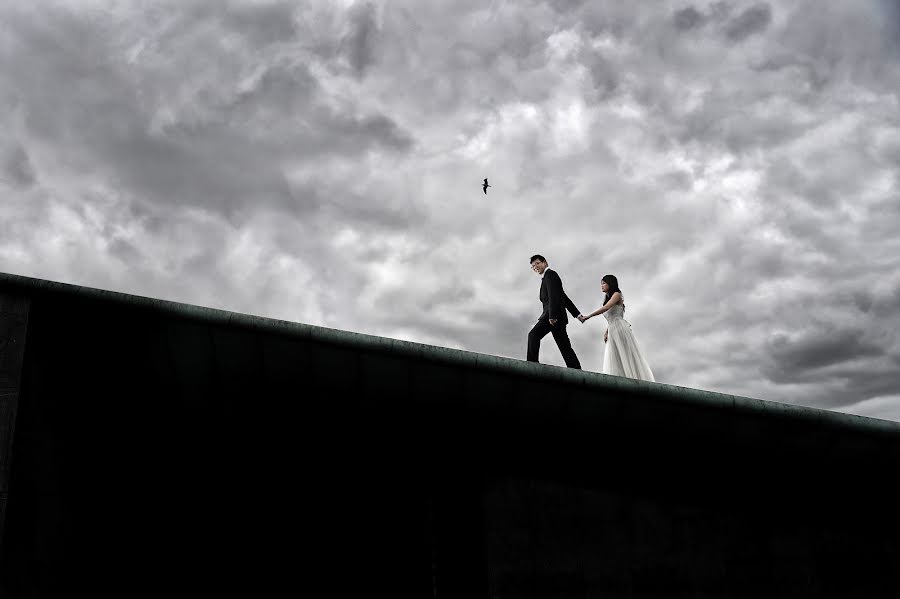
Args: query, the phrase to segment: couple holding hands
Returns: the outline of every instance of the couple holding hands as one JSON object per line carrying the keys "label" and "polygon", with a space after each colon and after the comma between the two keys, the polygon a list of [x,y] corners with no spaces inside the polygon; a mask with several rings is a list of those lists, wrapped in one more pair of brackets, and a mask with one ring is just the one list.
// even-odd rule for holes
{"label": "couple holding hands", "polygon": [[568,321],[566,310],[583,323],[592,317],[603,314],[609,326],[604,336],[605,348],[602,373],[648,381],[655,380],[650,368],[640,351],[630,325],[624,318],[624,300],[615,275],[605,275],[601,281],[601,290],[605,293],[604,305],[588,315],[582,315],[565,293],[560,276],[550,268],[546,259],[540,255],[535,255],[530,258],[531,267],[542,279],[539,297],[543,307],[543,311],[537,322],[528,335],[527,360],[537,362],[541,340],[547,333],[551,333],[568,367],[580,369],[581,365],[571,345],[566,329]]}

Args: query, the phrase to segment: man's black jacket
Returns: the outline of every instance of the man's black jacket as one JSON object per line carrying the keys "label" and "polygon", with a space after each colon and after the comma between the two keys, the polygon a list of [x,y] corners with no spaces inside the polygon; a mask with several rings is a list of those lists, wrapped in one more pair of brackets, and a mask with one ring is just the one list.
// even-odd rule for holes
{"label": "man's black jacket", "polygon": [[543,307],[543,311],[538,320],[547,320],[554,319],[563,324],[568,324],[568,319],[564,307],[575,317],[579,316],[580,312],[564,291],[561,279],[557,273],[547,267],[543,274],[539,297]]}

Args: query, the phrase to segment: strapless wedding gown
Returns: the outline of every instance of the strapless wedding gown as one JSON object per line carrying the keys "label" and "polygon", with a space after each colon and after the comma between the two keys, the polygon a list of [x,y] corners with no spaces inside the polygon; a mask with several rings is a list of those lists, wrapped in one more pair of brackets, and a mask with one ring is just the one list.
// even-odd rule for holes
{"label": "strapless wedding gown", "polygon": [[639,347],[630,325],[624,318],[624,299],[603,314],[608,323],[608,339],[605,345],[603,368],[603,374],[619,376],[648,381],[655,381],[653,374],[647,362],[640,351]]}

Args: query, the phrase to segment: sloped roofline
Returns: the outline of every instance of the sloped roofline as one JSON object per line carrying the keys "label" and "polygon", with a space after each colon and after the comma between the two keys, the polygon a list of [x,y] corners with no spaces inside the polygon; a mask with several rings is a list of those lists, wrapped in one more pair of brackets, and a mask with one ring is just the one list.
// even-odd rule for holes
{"label": "sloped roofline", "polygon": [[350,348],[473,368],[509,375],[538,379],[545,382],[587,387],[608,393],[616,391],[650,396],[657,400],[732,411],[737,415],[751,415],[783,420],[798,420],[865,433],[900,435],[900,422],[856,415],[809,407],[657,383],[653,383],[473,352],[281,320],[130,294],[0,272],[0,292],[29,296],[36,294],[71,296],[134,307],[171,317],[188,319],[198,323],[220,326],[231,326],[267,334],[273,334],[319,342]]}

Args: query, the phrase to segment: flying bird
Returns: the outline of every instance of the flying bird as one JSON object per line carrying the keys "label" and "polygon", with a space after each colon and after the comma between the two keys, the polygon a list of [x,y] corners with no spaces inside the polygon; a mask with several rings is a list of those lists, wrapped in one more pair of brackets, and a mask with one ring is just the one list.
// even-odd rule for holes
{"label": "flying bird", "polygon": [[483,188],[484,194],[488,193],[487,192],[487,188],[490,187],[491,187],[488,183],[488,179],[486,178],[484,179]]}

